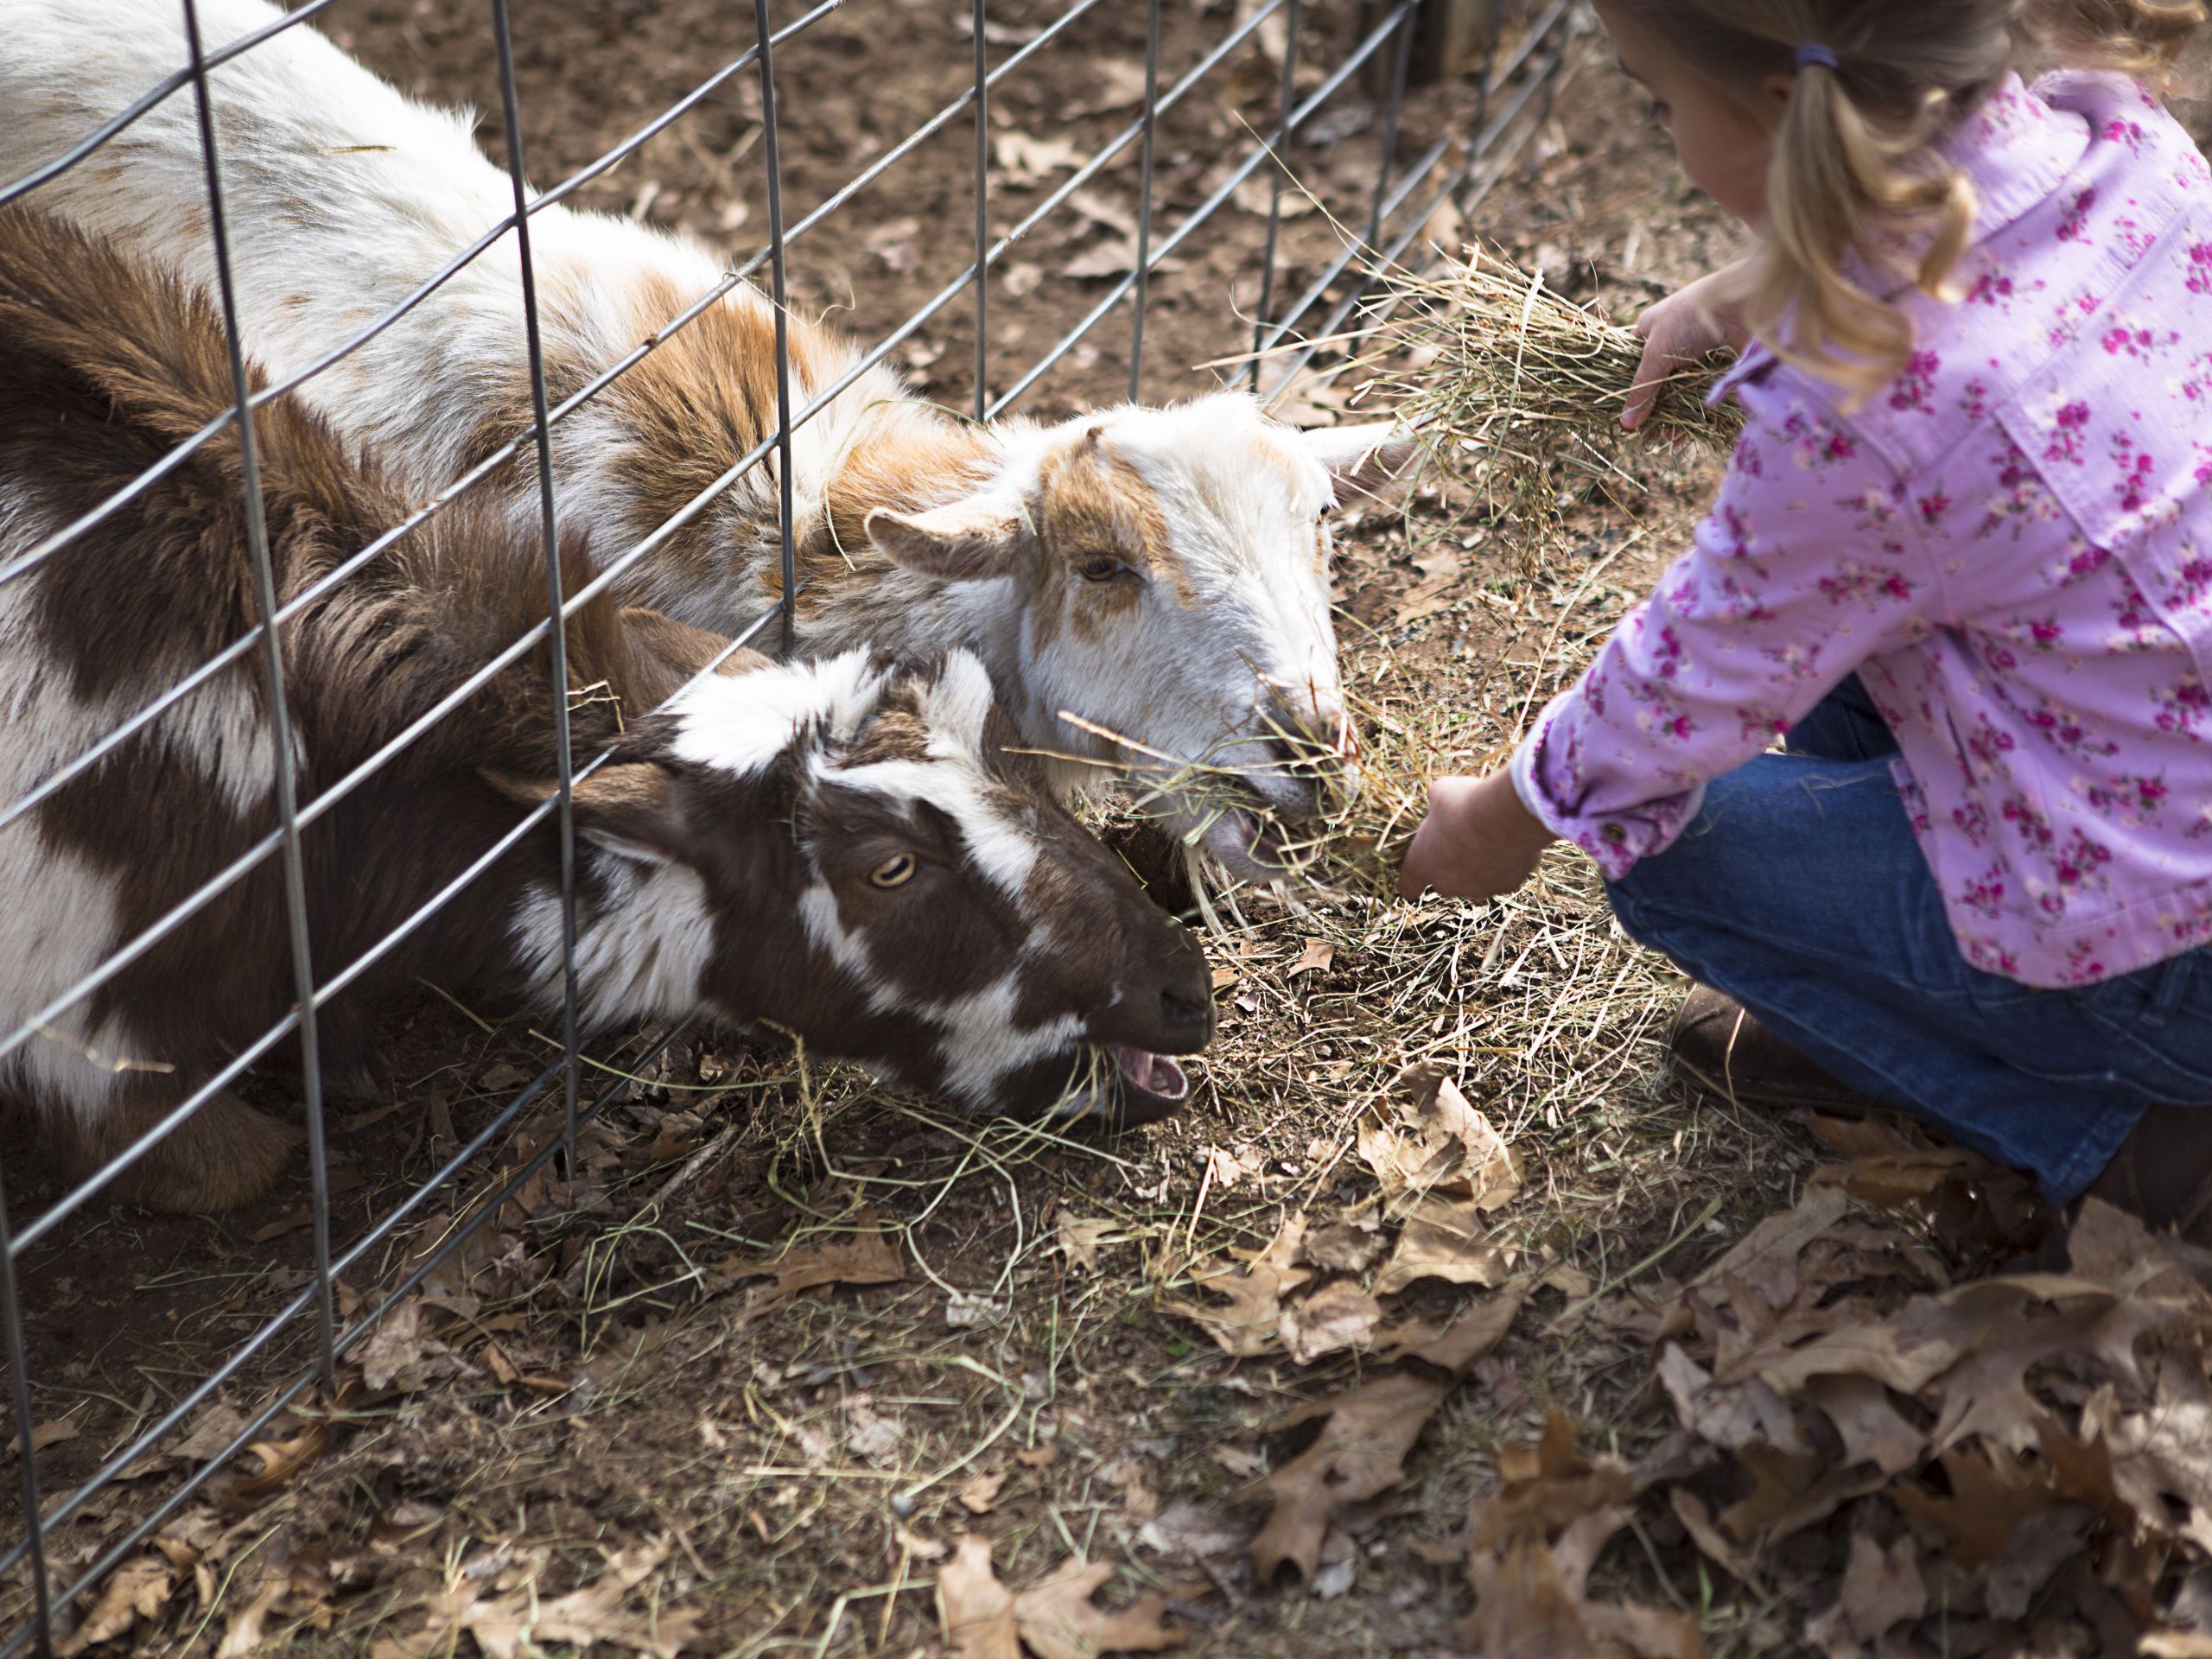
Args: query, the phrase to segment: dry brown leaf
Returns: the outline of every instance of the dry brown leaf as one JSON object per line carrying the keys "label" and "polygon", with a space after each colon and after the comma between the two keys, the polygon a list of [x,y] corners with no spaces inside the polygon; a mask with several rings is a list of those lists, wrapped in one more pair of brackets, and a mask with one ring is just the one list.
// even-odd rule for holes
{"label": "dry brown leaf", "polygon": [[313,1422],[290,1439],[279,1441],[256,1441],[245,1449],[263,1459],[262,1471],[238,1482],[231,1491],[238,1497],[256,1500],[280,1489],[327,1451],[332,1439],[327,1425]]}
{"label": "dry brown leaf", "polygon": [[1669,1493],[1670,1506],[1700,1552],[1764,1601],[1769,1595],[1756,1566],[1745,1553],[1730,1542],[1719,1530],[1703,1501],[1685,1487],[1675,1486]]}
{"label": "dry brown leaf", "polygon": [[1827,1416],[1843,1446],[1844,1460],[1848,1464],[1871,1462],[1887,1474],[1901,1474],[1918,1466],[1929,1454],[1929,1438],[1898,1410],[1892,1395],[1877,1381],[1859,1376],[1833,1376],[1813,1378],[1803,1390],[1803,1399]]}
{"label": "dry brown leaf", "polygon": [[1861,1643],[1872,1643],[1898,1624],[1916,1620],[1927,1613],[1929,1599],[1910,1537],[1900,1537],[1886,1550],[1864,1532],[1853,1535],[1848,1560],[1840,1584],[1840,1605],[1854,1635]]}
{"label": "dry brown leaf", "polygon": [[215,1651],[215,1659],[247,1659],[263,1645],[264,1624],[269,1613],[287,1586],[287,1580],[281,1575],[264,1578],[252,1598],[228,1615],[222,1638]]}
{"label": "dry brown leaf", "polygon": [[83,1617],[73,1632],[54,1645],[59,1659],[69,1659],[86,1649],[114,1639],[128,1632],[139,1618],[153,1617],[168,1600],[174,1580],[168,1563],[159,1556],[147,1554],[125,1561],[108,1578],[92,1607]]}
{"label": "dry brown leaf", "polygon": [[1104,1237],[1115,1230],[1116,1224],[1109,1220],[1077,1218],[1064,1211],[1057,1220],[1057,1243],[1070,1268],[1096,1274],[1097,1270],[1097,1252]]}
{"label": "dry brown leaf", "polygon": [[1314,1267],[1329,1272],[1362,1273],[1381,1255],[1388,1242],[1378,1222],[1370,1217],[1356,1219],[1342,1219],[1314,1229],[1306,1236],[1303,1248],[1304,1258]]}
{"label": "dry brown leaf", "polygon": [[1025,1467],[1034,1469],[1050,1466],[1058,1459],[1058,1449],[1056,1444],[1049,1443],[1020,1450],[1014,1453],[1016,1462]]}
{"label": "dry brown leaf", "polygon": [[1341,1511],[1382,1493],[1402,1478],[1402,1462],[1433,1410],[1471,1366],[1501,1340],[1528,1296],[1529,1285],[1520,1281],[1460,1317],[1448,1330],[1392,1352],[1391,1360],[1417,1359],[1423,1367],[1381,1372],[1351,1390],[1307,1403],[1273,1426],[1278,1430],[1325,1418],[1319,1434],[1295,1457],[1249,1489],[1249,1495],[1268,1497],[1272,1505],[1267,1522],[1249,1545],[1255,1573],[1261,1584],[1271,1583],[1285,1562],[1311,1582],[1330,1523]]}
{"label": "dry brown leaf", "polygon": [[1274,1507],[1249,1548],[1258,1583],[1271,1584],[1281,1567],[1288,1562],[1308,1582],[1313,1578],[1328,1526],[1339,1510],[1379,1495],[1402,1478],[1402,1459],[1452,1385],[1449,1381],[1409,1371],[1389,1371],[1344,1392],[1311,1402],[1274,1425],[1278,1430],[1325,1417],[1321,1432],[1304,1451],[1250,1489],[1251,1495],[1268,1497]]}
{"label": "dry brown leaf", "polygon": [[2056,1503],[2050,1490],[2007,1454],[1999,1451],[1988,1457],[1962,1448],[1944,1453],[1938,1463],[1951,1489],[1948,1496],[1940,1496],[1912,1484],[1898,1483],[1887,1493],[1926,1541],[1942,1547],[1949,1561],[1969,1572],[1979,1572],[2002,1554],[2020,1523]]}
{"label": "dry brown leaf", "polygon": [[[1058,274],[1074,279],[1104,279],[1134,272],[1136,266],[1138,238],[1134,235],[1109,235],[1062,264]],[[1147,257],[1151,270],[1171,273],[1183,269],[1187,262],[1177,256],[1159,254],[1148,248]]]}
{"label": "dry brown leaf", "polygon": [[[1777,1293],[1765,1296],[1770,1306],[1786,1306],[1794,1297],[1794,1268],[1797,1257],[1811,1242],[1831,1230],[1848,1209],[1846,1195],[1835,1188],[1810,1189],[1791,1211],[1764,1218],[1743,1238],[1691,1281],[1692,1287],[1712,1286],[1732,1275],[1762,1287],[1772,1286]],[[1790,1289],[1782,1290],[1777,1275],[1789,1272]]]}
{"label": "dry brown leaf", "polygon": [[1310,938],[1306,941],[1300,956],[1286,972],[1286,979],[1294,978],[1301,974],[1313,971],[1325,971],[1332,965],[1334,952],[1334,946],[1325,939]]}
{"label": "dry brown leaf", "polygon": [[2150,1401],[2140,1409],[2130,1409],[2109,1387],[2099,1389],[2083,1407],[2081,1431],[2084,1441],[2100,1444],[2109,1461],[2112,1489],[2145,1524],[2164,1534],[2187,1538],[2201,1549],[2212,1549],[2212,1383],[2207,1383],[2201,1358],[2190,1353],[2169,1357],[2160,1368]]}
{"label": "dry brown leaf", "polygon": [[1065,118],[1076,118],[1110,112],[1140,105],[1144,98],[1147,78],[1143,63],[1134,60],[1090,57],[1087,66],[1097,77],[1101,85],[1098,92],[1062,108]]}
{"label": "dry brown leaf", "polygon": [[1327,1354],[1371,1344],[1382,1309],[1377,1299],[1349,1279],[1332,1281],[1310,1295],[1283,1307],[1279,1325],[1280,1335],[1293,1360],[1303,1365]]}
{"label": "dry brown leaf", "polygon": [[1021,188],[1040,182],[1054,172],[1078,168],[1087,158],[1078,146],[1066,138],[1041,139],[1013,129],[1001,129],[992,137],[993,159],[1005,182]]}
{"label": "dry brown leaf", "polygon": [[1558,1290],[1571,1301],[1580,1301],[1591,1296],[1596,1287],[1586,1271],[1569,1261],[1558,1261],[1546,1267],[1538,1276],[1537,1282],[1540,1286]]}
{"label": "dry brown leaf", "polygon": [[[34,1453],[43,1452],[50,1446],[77,1439],[81,1432],[74,1421],[63,1418],[34,1425],[31,1435],[31,1444]],[[11,1459],[20,1454],[20,1436],[11,1435],[5,1445],[5,1454]]]}
{"label": "dry brown leaf", "polygon": [[1441,1077],[1397,1107],[1386,1121],[1363,1122],[1357,1135],[1358,1153],[1380,1179],[1386,1198],[1436,1191],[1470,1197],[1486,1210],[1500,1207],[1517,1192],[1523,1175],[1519,1159],[1483,1114],[1471,1106],[1452,1080]]}
{"label": "dry brown leaf", "polygon": [[1008,1476],[1007,1471],[1001,1470],[975,1474],[959,1488],[957,1496],[963,1506],[974,1514],[987,1514],[995,1504]]}
{"label": "dry brown leaf", "polygon": [[951,1560],[938,1570],[937,1588],[940,1620],[947,1643],[958,1659],[1020,1659],[1023,1643],[1041,1659],[1096,1659],[1103,1654],[1158,1651],[1183,1642],[1185,1633],[1166,1628],[1160,1622],[1169,1599],[1162,1594],[1147,1597],[1122,1611],[1109,1612],[1091,1599],[1115,1569],[1110,1563],[1087,1563],[1071,1557],[1036,1585],[1017,1593],[1008,1592],[995,1576],[988,1539],[969,1534],[960,1540]]}
{"label": "dry brown leaf", "polygon": [[998,1580],[991,1565],[991,1542],[982,1535],[966,1535],[957,1541],[951,1557],[937,1573],[936,1592],[941,1628],[946,1643],[957,1659],[1021,1659],[1014,1618],[1014,1598]]}
{"label": "dry brown leaf", "polygon": [[1807,1450],[1789,1408],[1771,1388],[1757,1377],[1741,1385],[1719,1385],[1677,1344],[1669,1343],[1662,1350],[1656,1370],[1682,1427],[1713,1444],[1734,1452],[1751,1446],[1777,1446],[1793,1452]]}
{"label": "dry brown leaf", "polygon": [[472,1635],[487,1659],[524,1659],[547,1643],[562,1643],[590,1653],[620,1649],[667,1659],[702,1644],[697,1613],[658,1605],[633,1613],[626,1605],[630,1592],[658,1569],[674,1545],[665,1539],[616,1552],[597,1580],[558,1598],[544,1598],[532,1569],[520,1584],[498,1595],[482,1594],[489,1586],[465,1577],[425,1599],[426,1627],[411,1636],[381,1639],[371,1649],[371,1659],[423,1659],[451,1653],[460,1633]]}
{"label": "dry brown leaf", "polygon": [[1590,1571],[1607,1541],[1629,1519],[1630,1471],[1616,1459],[1585,1458],[1575,1450],[1573,1424],[1554,1412],[1537,1446],[1502,1448],[1498,1465],[1504,1483],[1496,1495],[1478,1499],[1469,1518],[1467,1571],[1478,1599],[1467,1630],[1479,1653],[1542,1655],[1547,1659],[1596,1659],[1624,1652],[1647,1659],[1697,1659],[1702,1649],[1696,1622],[1665,1610],[1630,1603],[1609,1605],[1587,1599]]}
{"label": "dry brown leaf", "polygon": [[1507,1280],[1518,1252],[1489,1242],[1484,1205],[1479,1201],[1451,1202],[1432,1198],[1421,1200],[1407,1217],[1392,1255],[1375,1281],[1376,1295],[1392,1294],[1425,1277],[1492,1288]]}
{"label": "dry brown leaf", "polygon": [[[609,1559],[606,1571],[592,1583],[530,1610],[535,1597],[518,1596],[506,1599],[501,1607],[512,1606],[512,1626],[518,1638],[526,1636],[530,1643],[565,1642],[586,1651],[601,1645],[621,1647],[666,1659],[702,1642],[696,1613],[660,1606],[633,1613],[623,1606],[629,1592],[654,1572],[671,1550],[671,1541],[663,1540],[620,1551]],[[483,1620],[470,1624],[471,1632],[491,1651]],[[493,1659],[507,1659],[505,1653],[495,1653]]]}
{"label": "dry brown leaf", "polygon": [[1014,1599],[1014,1618],[1021,1640],[1041,1659],[1096,1659],[1102,1654],[1158,1651],[1183,1643],[1186,1633],[1165,1627],[1160,1621],[1170,1599],[1162,1593],[1147,1596],[1119,1612],[1108,1612],[1091,1599],[1115,1569],[1110,1562],[1087,1563],[1072,1557],[1039,1583],[1018,1593]]}
{"label": "dry brown leaf", "polygon": [[418,1392],[436,1380],[472,1371],[474,1368],[428,1328],[424,1300],[419,1293],[393,1308],[376,1327],[366,1342],[352,1356],[360,1367],[363,1382],[371,1391]]}
{"label": "dry brown leaf", "polygon": [[872,1285],[902,1281],[906,1274],[897,1243],[877,1225],[874,1210],[862,1210],[850,1235],[803,1249],[790,1249],[766,1261],[732,1255],[722,1262],[715,1277],[724,1285],[746,1278],[770,1276],[774,1283],[765,1293],[754,1293],[764,1303],[781,1300],[807,1290],[830,1285]]}
{"label": "dry brown leaf", "polygon": [[1524,1279],[1503,1286],[1496,1295],[1465,1311],[1444,1331],[1409,1338],[1389,1350],[1385,1357],[1393,1363],[1413,1358],[1459,1377],[1495,1347],[1508,1332],[1530,1293],[1530,1283]]}
{"label": "dry brown leaf", "polygon": [[1277,1349],[1283,1296],[1311,1279],[1311,1273],[1294,1265],[1300,1253],[1306,1224],[1303,1216],[1293,1216],[1267,1248],[1252,1256],[1242,1270],[1213,1260],[1194,1264],[1189,1273],[1193,1286],[1226,1299],[1225,1306],[1209,1306],[1179,1299],[1165,1304],[1169,1312],[1198,1324],[1230,1355],[1247,1358]]}
{"label": "dry brown leaf", "polygon": [[1817,1455],[1795,1453],[1769,1446],[1749,1446],[1737,1453],[1737,1462],[1752,1478],[1751,1492],[1719,1515],[1719,1524],[1728,1535],[1740,1541],[1772,1543],[1827,1517],[1850,1501],[1887,1487],[1891,1478],[1879,1471],[1836,1466]]}
{"label": "dry brown leaf", "polygon": [[1159,1497],[1151,1485],[1140,1461],[1133,1459],[1117,1460],[1108,1479],[1122,1491],[1124,1512],[1135,1521],[1151,1521],[1160,1514]]}
{"label": "dry brown leaf", "polygon": [[173,1455],[178,1459],[196,1463],[209,1461],[223,1454],[246,1427],[245,1418],[233,1408],[219,1402],[211,1403],[195,1421],[185,1440],[176,1447]]}

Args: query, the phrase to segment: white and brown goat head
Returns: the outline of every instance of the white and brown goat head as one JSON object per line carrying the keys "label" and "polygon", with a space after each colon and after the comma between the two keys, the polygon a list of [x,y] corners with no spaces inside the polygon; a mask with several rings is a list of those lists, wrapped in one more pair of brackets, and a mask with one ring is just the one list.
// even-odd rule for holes
{"label": "white and brown goat head", "polygon": [[1006,461],[982,489],[947,505],[908,513],[879,509],[866,520],[871,540],[901,565],[976,585],[976,606],[1019,614],[1014,661],[996,664],[1001,692],[1022,702],[1023,725],[1076,764],[1107,762],[1139,778],[1151,810],[1246,874],[1271,869],[1257,806],[1293,822],[1312,817],[1349,741],[1330,608],[1328,512],[1344,493],[1376,490],[1409,460],[1413,441],[1386,425],[1302,431],[1267,418],[1249,397],[1225,391],[1170,408],[1117,407],[1046,428],[1005,429]]}
{"label": "white and brown goat head", "polygon": [[[1135,879],[1062,805],[1039,764],[1022,753],[978,659],[958,651],[920,669],[888,666],[858,650],[815,663],[707,677],[635,729],[575,791],[578,832],[601,850],[580,932],[580,984],[592,1024],[703,1006],[735,1022],[785,1029],[822,1052],[855,1058],[887,1079],[940,1094],[977,1114],[1151,1120],[1173,1110],[1189,1088],[1173,1056],[1202,1049],[1213,1030],[1209,974],[1195,938],[1147,898]],[[525,902],[518,932],[543,982],[558,974],[560,923],[556,895],[541,887]],[[509,792],[535,798],[542,787],[506,784]]]}

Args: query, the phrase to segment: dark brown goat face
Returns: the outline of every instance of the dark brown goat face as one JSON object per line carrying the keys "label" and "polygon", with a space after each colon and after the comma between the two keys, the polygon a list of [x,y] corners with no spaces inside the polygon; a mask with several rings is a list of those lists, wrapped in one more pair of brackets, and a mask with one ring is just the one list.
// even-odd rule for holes
{"label": "dark brown goat face", "polygon": [[1209,972],[1194,938],[1147,899],[1133,877],[1052,796],[1040,765],[1020,755],[979,662],[961,652],[925,670],[889,671],[855,652],[820,663],[712,677],[682,695],[640,739],[660,750],[653,764],[608,770],[647,774],[659,802],[626,817],[579,809],[586,832],[610,849],[689,867],[703,882],[713,944],[698,965],[698,998],[735,1021],[774,1025],[798,1033],[816,1052],[855,1058],[884,1077],[940,1094],[973,1113],[1146,1121],[1172,1113],[1189,1086],[1170,1056],[1202,1049],[1213,1031]]}

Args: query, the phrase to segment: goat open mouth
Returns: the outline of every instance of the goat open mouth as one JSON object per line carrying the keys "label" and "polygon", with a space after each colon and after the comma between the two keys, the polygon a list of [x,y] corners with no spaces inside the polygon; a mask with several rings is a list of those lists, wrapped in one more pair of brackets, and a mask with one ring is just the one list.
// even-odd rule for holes
{"label": "goat open mouth", "polygon": [[1123,1044],[1115,1044],[1111,1049],[1122,1091],[1129,1104],[1157,1108],[1157,1116],[1173,1111],[1189,1096],[1189,1080],[1182,1067],[1169,1057]]}
{"label": "goat open mouth", "polygon": [[1101,1127],[1111,1132],[1157,1122],[1176,1114],[1191,1096],[1190,1080],[1183,1067],[1170,1057],[1130,1045],[1116,1043],[1091,1046],[1088,1077],[1063,1098],[1050,1116],[1059,1122]]}
{"label": "goat open mouth", "polygon": [[1208,849],[1236,874],[1249,879],[1273,880],[1289,873],[1294,864],[1293,838],[1273,813],[1237,807],[1222,812],[1204,837]]}

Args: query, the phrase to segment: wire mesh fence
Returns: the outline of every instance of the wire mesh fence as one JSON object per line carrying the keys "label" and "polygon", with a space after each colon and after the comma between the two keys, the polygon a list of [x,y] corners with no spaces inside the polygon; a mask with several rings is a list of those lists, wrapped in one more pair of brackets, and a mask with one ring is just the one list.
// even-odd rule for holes
{"label": "wire mesh fence", "polygon": [[[658,550],[756,467],[772,467],[781,497],[781,601],[728,640],[695,681],[748,645],[787,648],[801,583],[794,556],[791,438],[860,376],[936,334],[969,336],[963,408],[986,422],[1034,400],[1088,353],[1127,365],[1126,396],[1179,386],[1146,337],[1163,276],[1265,191],[1258,257],[1217,313],[1216,358],[1264,398],[1300,387],[1374,289],[1377,269],[1418,257],[1440,208],[1470,212],[1541,111],[1573,27],[1568,6],[1420,0],[1366,4],[1356,19],[1297,0],[1243,0],[1196,50],[1168,49],[1160,0],[1146,4],[1141,89],[1131,116],[1016,214],[1001,208],[994,100],[1083,45],[1102,0],[1078,0],[1009,30],[982,0],[967,7],[970,60],[942,67],[948,87],[936,111],[796,216],[790,210],[778,57],[833,14],[869,10],[876,0],[829,0],[804,10],[753,0],[745,47],[611,149],[544,190],[529,187],[515,45],[530,22],[487,0],[512,207],[382,314],[295,372],[257,386],[239,316],[221,136],[209,74],[289,29],[340,22],[338,0],[313,0],[238,40],[205,40],[194,0],[181,0],[189,60],[66,150],[0,188],[0,203],[37,207],[41,187],[125,143],[131,126],[170,99],[193,102],[233,403],[112,497],[0,564],[0,591],[68,555],[219,435],[238,435],[257,623],[0,807],[6,834],[220,676],[245,665],[260,673],[276,756],[292,754],[283,628],[503,467],[534,458],[545,617],[351,772],[299,799],[291,766],[273,766],[276,828],[0,1040],[0,1072],[195,916],[258,872],[281,880],[294,1005],[102,1167],[28,1217],[9,1213],[22,1190],[0,1170],[0,1337],[5,1339],[21,1534],[0,1550],[1,1654],[52,1649],[73,1623],[63,1604],[96,1585],[310,1389],[334,1396],[342,1365],[407,1295],[467,1246],[471,1230],[543,1168],[575,1158],[577,1131],[689,1027],[688,1021],[631,1046],[620,1075],[597,1071],[577,1028],[574,790],[600,761],[570,766],[564,620]],[[92,1467],[57,1481],[41,1446],[45,1382],[33,1372],[26,1332],[41,1313],[20,1288],[27,1262],[64,1249],[102,1194],[156,1143],[255,1067],[281,1062],[296,1048],[309,1176],[313,1268],[287,1301],[232,1342],[219,1363],[172,1385]],[[322,1011],[457,894],[548,824],[561,844],[563,1009],[557,1051],[388,1209],[342,1226],[334,1211],[325,1120]],[[253,414],[361,350],[480,259],[518,261],[531,423],[281,603],[262,512]],[[586,191],[660,134],[742,87],[757,120],[766,238],[637,345],[556,397],[541,338],[531,228],[543,210]],[[549,660],[556,786],[397,928],[335,971],[315,974],[303,850],[334,808],[493,676],[542,650]],[[677,512],[564,591],[554,434],[739,286],[763,279],[775,306],[774,430],[743,450]],[[854,365],[803,400],[796,397],[785,324],[798,260],[830,238],[823,228],[931,143],[972,138],[972,211],[957,232],[965,262],[907,314],[868,333]],[[1083,211],[1086,190],[1127,164],[1137,175],[1128,268],[1099,282],[1057,277],[1071,322],[1034,353],[1008,345],[1008,319],[1045,308],[1005,291],[1005,277],[1046,222]],[[1332,254],[1292,262],[1282,254],[1286,199],[1306,188],[1277,161],[1353,103],[1372,109],[1374,167],[1360,189],[1314,191],[1338,232]],[[1161,200],[1155,175],[1175,116],[1253,60],[1273,72],[1268,121],[1249,124],[1188,205]],[[528,1114],[556,1099],[563,1132],[500,1171],[501,1184],[372,1299],[340,1297],[346,1274],[374,1263]],[[156,1481],[136,1475],[232,1382],[288,1364],[228,1438]],[[1449,91],[1449,117],[1417,148],[1402,143],[1409,87],[1436,78],[1471,35],[1482,57]],[[53,1545],[128,1476],[133,1500],[64,1561]]]}

